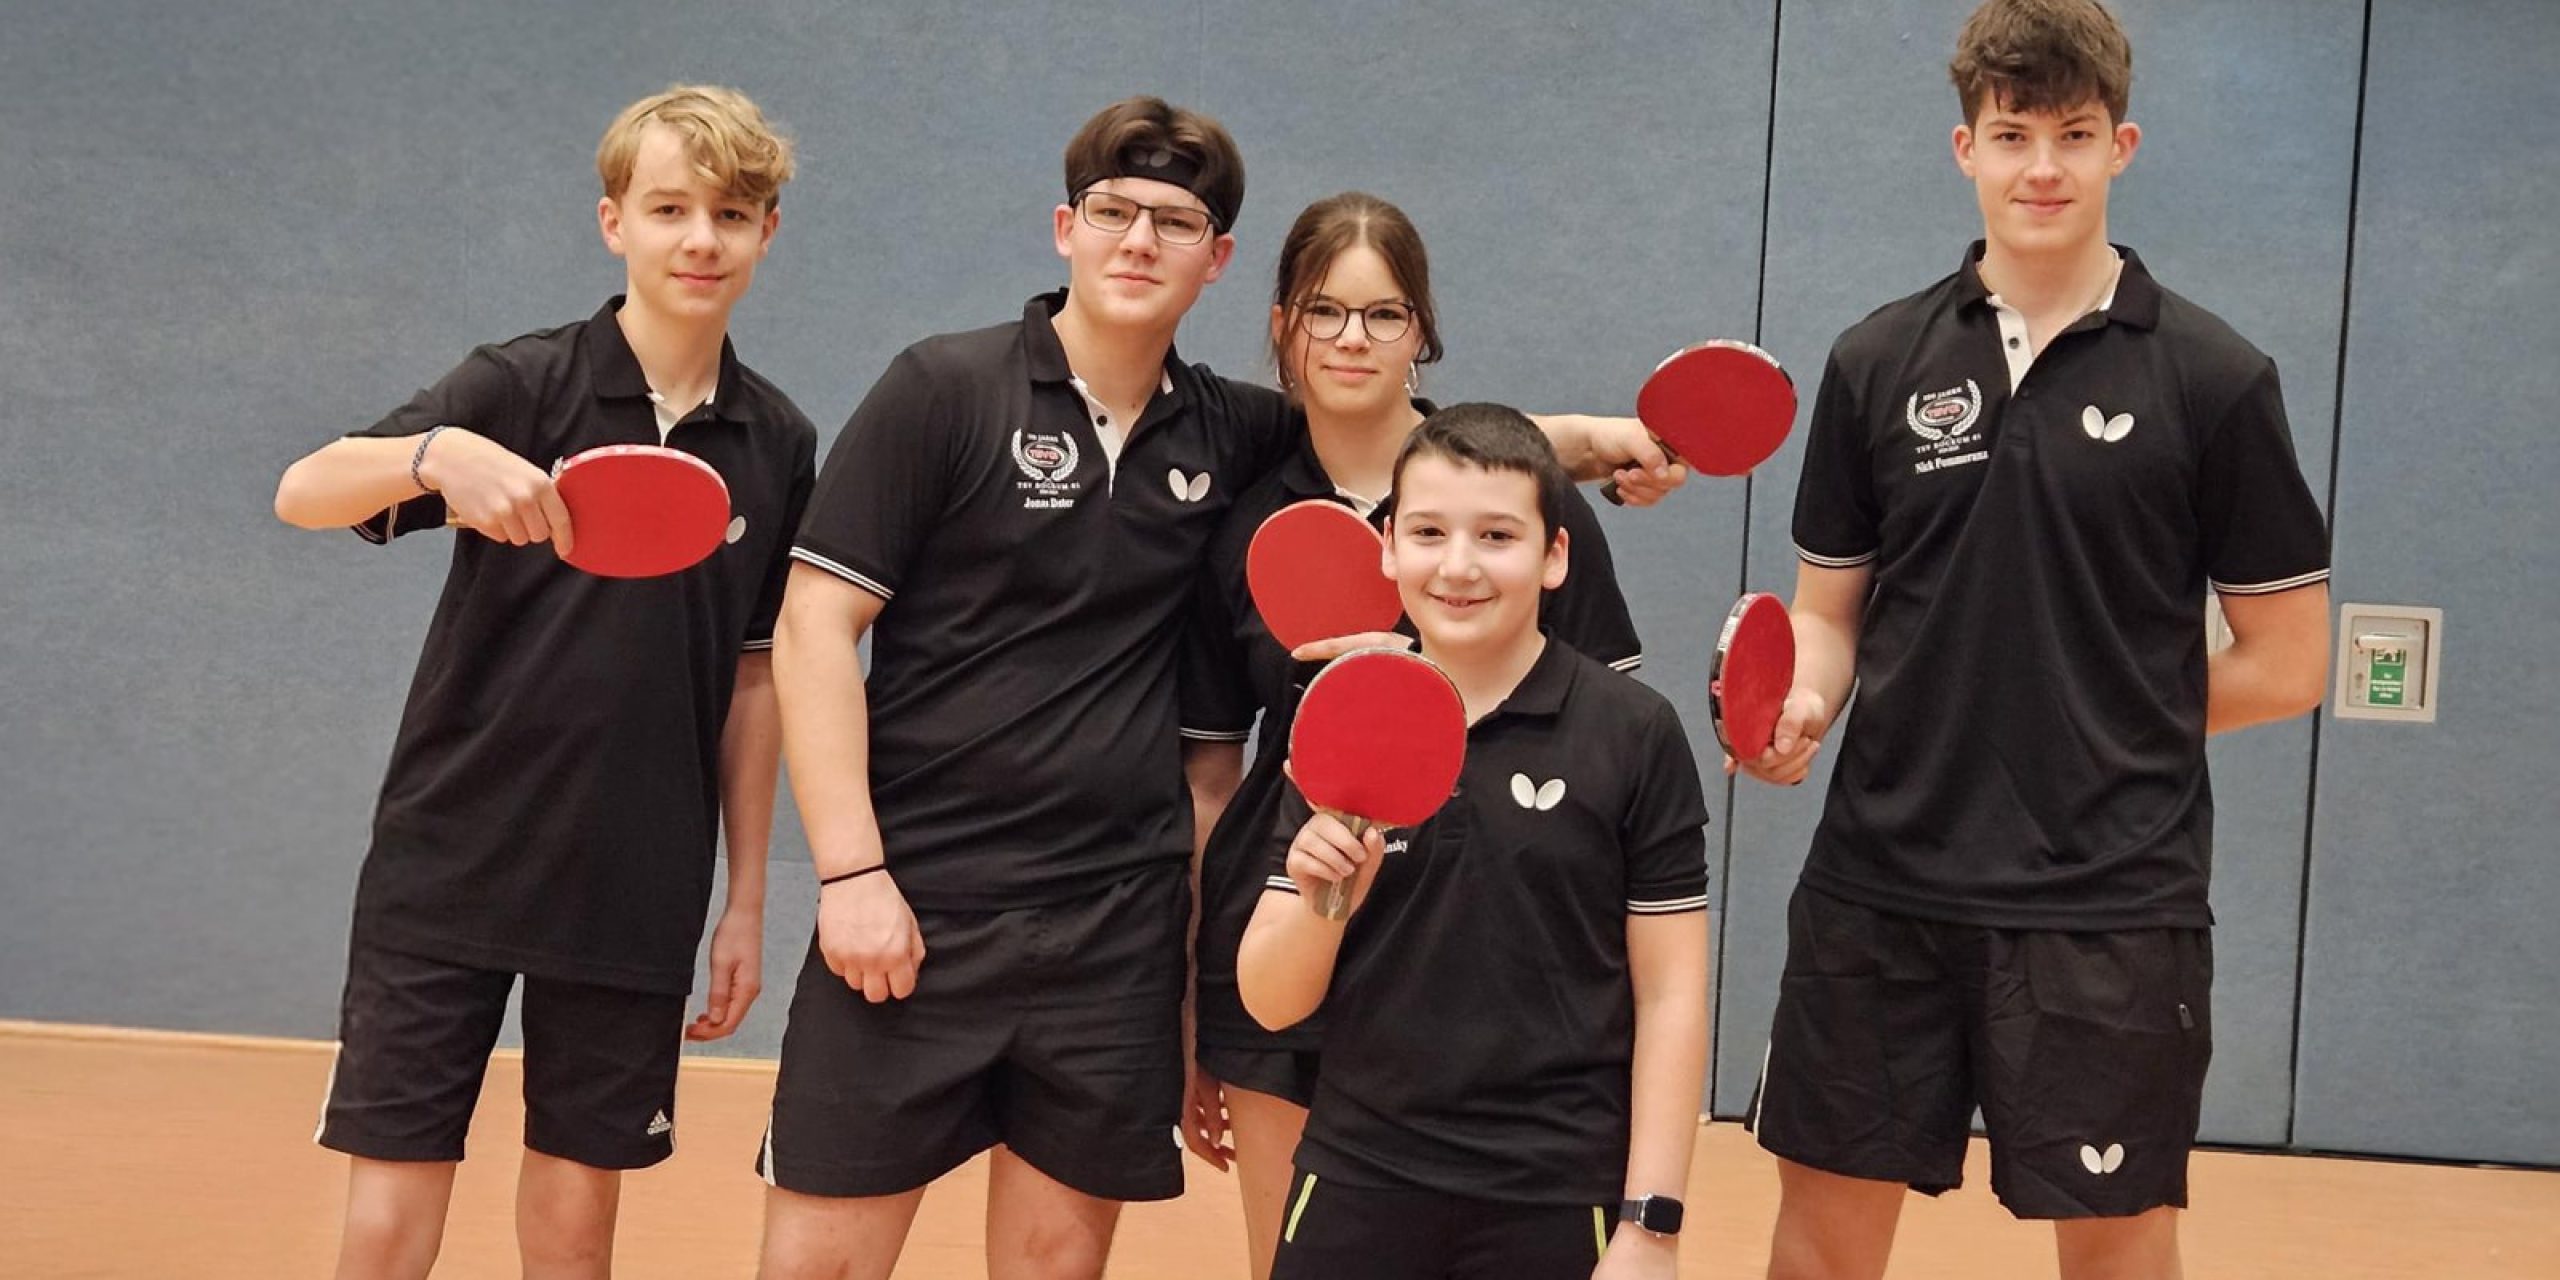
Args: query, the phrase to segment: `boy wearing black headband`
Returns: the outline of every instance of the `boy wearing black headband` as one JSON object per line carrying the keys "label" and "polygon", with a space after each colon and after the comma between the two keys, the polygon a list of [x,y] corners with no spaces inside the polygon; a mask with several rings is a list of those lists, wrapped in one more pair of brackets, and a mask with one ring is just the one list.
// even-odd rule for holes
{"label": "boy wearing black headband", "polygon": [[[1121,1201],[1173,1198],[1182,1188],[1173,1130],[1185,1082],[1181,1023],[1194,825],[1174,695],[1176,645],[1204,548],[1232,500],[1287,453],[1292,425],[1282,397],[1182,361],[1172,348],[1178,321],[1229,262],[1245,178],[1235,143],[1213,119],[1145,97],[1102,110],[1070,141],[1052,234],[1072,287],[1032,299],[1015,322],[918,342],[895,359],[836,440],[797,543],[775,660],[789,765],[821,886],[817,933],[795,995],[760,1170],[767,1179],[766,1276],[887,1276],[926,1184],[992,1146],[987,1267],[998,1277],[1099,1277]],[[1648,499],[1670,487],[1641,470],[1666,464],[1634,423],[1550,423],[1562,456],[1593,479],[1622,463]],[[855,651],[866,632],[873,642],[867,675]]]}
{"label": "boy wearing black headband", "polygon": [[[992,1146],[988,1262],[992,1274],[1099,1275],[1120,1202],[1179,1195],[1179,1152],[1170,1140],[1184,1077],[1179,1022],[1191,844],[1170,658],[1201,548],[1233,494],[1281,453],[1287,421],[1281,398],[1181,361],[1171,347],[1179,319],[1229,262],[1244,173],[1234,142],[1214,120],[1149,97],[1114,104],[1085,125],[1066,150],[1067,199],[1052,216],[1071,287],[1031,299],[1015,322],[918,342],[894,360],[835,442],[797,544],[776,661],[792,775],[821,883],[817,935],[793,1002],[772,1120],[758,1166],[769,1182],[766,1275],[887,1275],[924,1186]],[[870,672],[857,667],[854,639],[872,636]]]}

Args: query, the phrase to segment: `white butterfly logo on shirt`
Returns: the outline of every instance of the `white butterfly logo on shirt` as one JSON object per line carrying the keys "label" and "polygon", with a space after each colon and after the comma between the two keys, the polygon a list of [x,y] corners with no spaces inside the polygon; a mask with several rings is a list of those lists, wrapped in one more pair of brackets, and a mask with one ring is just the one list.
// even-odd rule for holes
{"label": "white butterfly logo on shirt", "polygon": [[2134,417],[2129,413],[2121,413],[2109,417],[2095,405],[2084,407],[2082,426],[2089,438],[2111,444],[2123,440],[2130,432],[2134,424]]}
{"label": "white butterfly logo on shirt", "polygon": [[1178,502],[1196,503],[1205,499],[1212,485],[1212,476],[1205,471],[1197,476],[1187,476],[1179,467],[1169,471],[1167,478],[1170,490]]}
{"label": "white butterfly logo on shirt", "polygon": [[1559,778],[1537,783],[1524,774],[1516,773],[1511,778],[1512,796],[1521,807],[1538,811],[1552,810],[1564,799],[1567,790],[1565,781]]}

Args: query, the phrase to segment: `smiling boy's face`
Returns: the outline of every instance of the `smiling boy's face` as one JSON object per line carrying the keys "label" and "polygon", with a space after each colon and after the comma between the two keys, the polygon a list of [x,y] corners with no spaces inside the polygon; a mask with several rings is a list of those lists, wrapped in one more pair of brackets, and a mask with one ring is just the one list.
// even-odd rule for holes
{"label": "smiling boy's face", "polygon": [[1537,482],[1527,473],[1485,469],[1427,453],[1407,460],[1397,480],[1396,510],[1382,561],[1429,652],[1451,656],[1497,653],[1535,633],[1541,594],[1564,583],[1568,564],[1567,538],[1559,530],[1551,540],[1540,514]]}
{"label": "smiling boy's face", "polygon": [[1988,101],[1978,121],[1955,128],[1952,145],[1959,168],[1974,184],[1988,239],[2020,257],[2066,254],[2105,238],[2107,205],[2111,181],[2130,162],[2141,141],[2138,126],[2112,121],[2105,107],[2094,102],[2061,110],[2017,111]]}
{"label": "smiling boy's face", "polygon": [[619,197],[605,197],[598,205],[599,226],[608,248],[626,261],[629,300],[668,319],[723,319],[747,291],[778,226],[778,211],[719,189],[694,163],[682,134],[664,124],[647,125],[633,162],[630,183]]}

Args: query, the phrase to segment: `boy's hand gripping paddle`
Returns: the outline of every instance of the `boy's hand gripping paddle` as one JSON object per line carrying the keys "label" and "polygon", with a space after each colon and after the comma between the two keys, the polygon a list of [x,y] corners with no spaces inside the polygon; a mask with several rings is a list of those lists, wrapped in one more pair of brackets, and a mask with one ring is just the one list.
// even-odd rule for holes
{"label": "boy's hand gripping paddle", "polygon": [[[552,478],[576,536],[567,563],[594,575],[615,578],[652,578],[692,567],[723,544],[732,518],[728,490],[720,474],[702,459],[680,450],[648,445],[611,445],[585,450],[560,462]],[[447,524],[462,523],[449,514]]]}
{"label": "boy's hand gripping paddle", "polygon": [[[1462,699],[1451,680],[1429,659],[1402,649],[1373,648],[1353,651],[1330,662],[1308,683],[1290,732],[1290,776],[1311,805],[1343,819],[1356,837],[1371,827],[1407,827],[1424,822],[1450,797],[1464,762],[1467,723]],[[1327,919],[1342,920],[1350,914],[1349,881],[1334,882],[1313,906]]]}

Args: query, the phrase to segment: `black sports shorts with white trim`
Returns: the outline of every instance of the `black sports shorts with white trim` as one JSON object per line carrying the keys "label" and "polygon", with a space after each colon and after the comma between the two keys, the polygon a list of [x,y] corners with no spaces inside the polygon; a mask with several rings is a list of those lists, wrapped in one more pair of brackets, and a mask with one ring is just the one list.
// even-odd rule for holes
{"label": "black sports shorts with white trim", "polygon": [[1299,1170],[1291,1183],[1271,1280],[1589,1280],[1614,1229],[1614,1206],[1525,1204],[1478,1200],[1423,1189],[1352,1187]]}
{"label": "black sports shorts with white trim", "polygon": [[[354,1156],[390,1161],[458,1161],[516,976],[380,948],[360,941],[351,946],[335,1062],[317,1143]],[[597,1169],[648,1168],[672,1155],[677,1076],[687,996],[629,990],[527,975],[523,999],[525,1147]]]}
{"label": "black sports shorts with white trim", "polygon": [[890,1195],[922,1187],[989,1147],[1002,1143],[1040,1172],[1086,1195],[1121,1201],[1174,1199],[1183,1188],[1175,1130],[1184,1083],[1179,1020],[1190,896],[1186,865],[1170,862],[1063,904],[990,912],[916,911],[927,953],[911,996],[874,1005],[827,967],[813,939],[792,1002],[771,1119],[756,1167],[770,1184],[803,1194],[840,1197]]}
{"label": "black sports shorts with white trim", "polygon": [[1846,1176],[1901,1182],[1932,1196],[1960,1185],[1971,1112],[1979,1104],[1991,1146],[1993,1191],[2016,1217],[2032,1219],[2123,1217],[2187,1202],[2186,1175],[2210,1052],[2211,943],[2205,929],[2170,928],[2093,932],[2004,929],[1921,920],[1880,911],[1799,886],[1789,907],[1789,947],[1752,1129],[1767,1150],[1803,1165]]}

